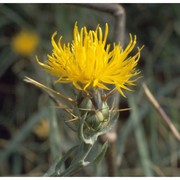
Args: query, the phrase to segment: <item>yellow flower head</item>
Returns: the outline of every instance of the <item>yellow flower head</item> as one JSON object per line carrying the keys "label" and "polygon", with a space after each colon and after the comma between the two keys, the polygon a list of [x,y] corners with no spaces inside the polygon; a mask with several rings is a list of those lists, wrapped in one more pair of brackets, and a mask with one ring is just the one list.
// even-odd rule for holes
{"label": "yellow flower head", "polygon": [[70,43],[61,45],[61,41],[62,37],[61,36],[57,44],[54,39],[56,32],[52,35],[52,42],[53,50],[52,55],[48,55],[48,60],[45,64],[38,61],[38,63],[42,66],[53,76],[58,78],[56,82],[65,83],[72,83],[77,89],[81,90],[85,90],[96,87],[104,89],[109,90],[108,84],[114,85],[120,93],[124,96],[121,88],[129,90],[126,86],[129,85],[134,85],[134,81],[137,79],[130,79],[140,73],[135,68],[137,64],[140,57],[140,53],[141,49],[138,48],[138,52],[133,56],[128,56],[135,46],[136,44],[136,35],[133,40],[131,33],[130,36],[130,41],[127,47],[123,50],[120,44],[114,45],[112,50],[110,50],[110,44],[106,45],[107,38],[108,34],[108,24],[106,24],[105,33],[103,37],[102,28],[98,26],[94,32],[93,30],[87,31],[87,27],[83,27],[79,32],[78,29],[77,23],[75,23],[74,30],[74,39],[70,45]]}
{"label": "yellow flower head", "polygon": [[13,36],[12,43],[12,48],[14,52],[23,56],[28,56],[32,55],[32,54],[36,48],[39,41],[39,38],[37,34],[24,30],[23,30],[19,33],[14,37]]}

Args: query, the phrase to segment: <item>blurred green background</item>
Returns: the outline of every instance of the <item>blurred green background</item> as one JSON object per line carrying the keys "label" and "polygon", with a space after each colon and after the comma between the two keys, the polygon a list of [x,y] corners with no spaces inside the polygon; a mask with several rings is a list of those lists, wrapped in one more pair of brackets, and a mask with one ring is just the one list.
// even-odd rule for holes
{"label": "blurred green background", "polygon": [[[51,36],[56,30],[59,36],[63,35],[63,42],[70,42],[72,38],[74,24],[77,20],[80,29],[83,25],[90,29],[95,29],[99,23],[104,30],[105,23],[109,23],[109,36],[108,41],[113,42],[114,25],[115,21],[113,16],[105,12],[102,12],[81,6],[69,4],[0,4],[0,176],[42,176],[51,164],[52,160],[61,155],[71,147],[77,143],[75,135],[63,122],[65,117],[61,113],[59,109],[55,108],[47,95],[35,87],[24,82],[24,76],[27,76],[46,84],[50,84],[50,78],[39,66],[34,58],[36,54],[41,61],[46,60],[47,54],[51,54]],[[129,33],[136,34],[139,48],[143,45],[145,46],[141,53],[141,58],[139,64],[139,68],[143,77],[139,80],[134,92],[132,93],[125,92],[127,99],[121,97],[120,108],[130,107],[134,109],[133,113],[127,111],[120,114],[118,125],[116,149],[117,153],[117,176],[180,176],[180,143],[174,137],[162,119],[149,102],[144,94],[141,83],[146,82],[153,93],[174,124],[178,131],[180,131],[180,55],[179,47],[180,43],[180,4],[122,4],[126,14],[126,45],[129,40]],[[36,33],[39,38],[39,42],[33,52],[26,56],[20,54],[12,49],[12,40],[23,28]],[[109,166],[105,160],[96,167],[91,167],[83,169],[79,176],[108,176],[106,168]],[[52,121],[56,122],[57,119],[58,125],[58,130],[53,131],[49,128],[48,121]],[[68,93],[66,86],[61,90]]]}

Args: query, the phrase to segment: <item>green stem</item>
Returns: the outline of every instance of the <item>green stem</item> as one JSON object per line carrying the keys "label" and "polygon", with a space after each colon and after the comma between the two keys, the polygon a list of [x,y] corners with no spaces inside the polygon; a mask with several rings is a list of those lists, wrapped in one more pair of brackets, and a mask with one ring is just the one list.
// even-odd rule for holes
{"label": "green stem", "polygon": [[90,144],[82,143],[82,145],[80,147],[79,152],[82,152],[77,156],[78,157],[74,159],[71,164],[65,171],[60,174],[60,176],[70,176],[72,175],[81,169],[81,168],[86,166],[90,164],[90,162],[86,161],[85,160],[88,155],[90,152],[94,144]]}

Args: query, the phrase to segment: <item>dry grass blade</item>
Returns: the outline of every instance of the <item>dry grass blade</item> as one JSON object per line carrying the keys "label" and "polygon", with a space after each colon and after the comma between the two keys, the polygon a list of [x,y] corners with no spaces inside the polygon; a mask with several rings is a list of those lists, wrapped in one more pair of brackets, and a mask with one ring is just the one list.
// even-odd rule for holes
{"label": "dry grass blade", "polygon": [[180,143],[180,135],[179,133],[173,124],[168,116],[159,104],[158,102],[153,95],[145,83],[144,82],[143,86],[145,93],[147,97],[152,104],[158,112],[164,121],[168,126],[173,134]]}

